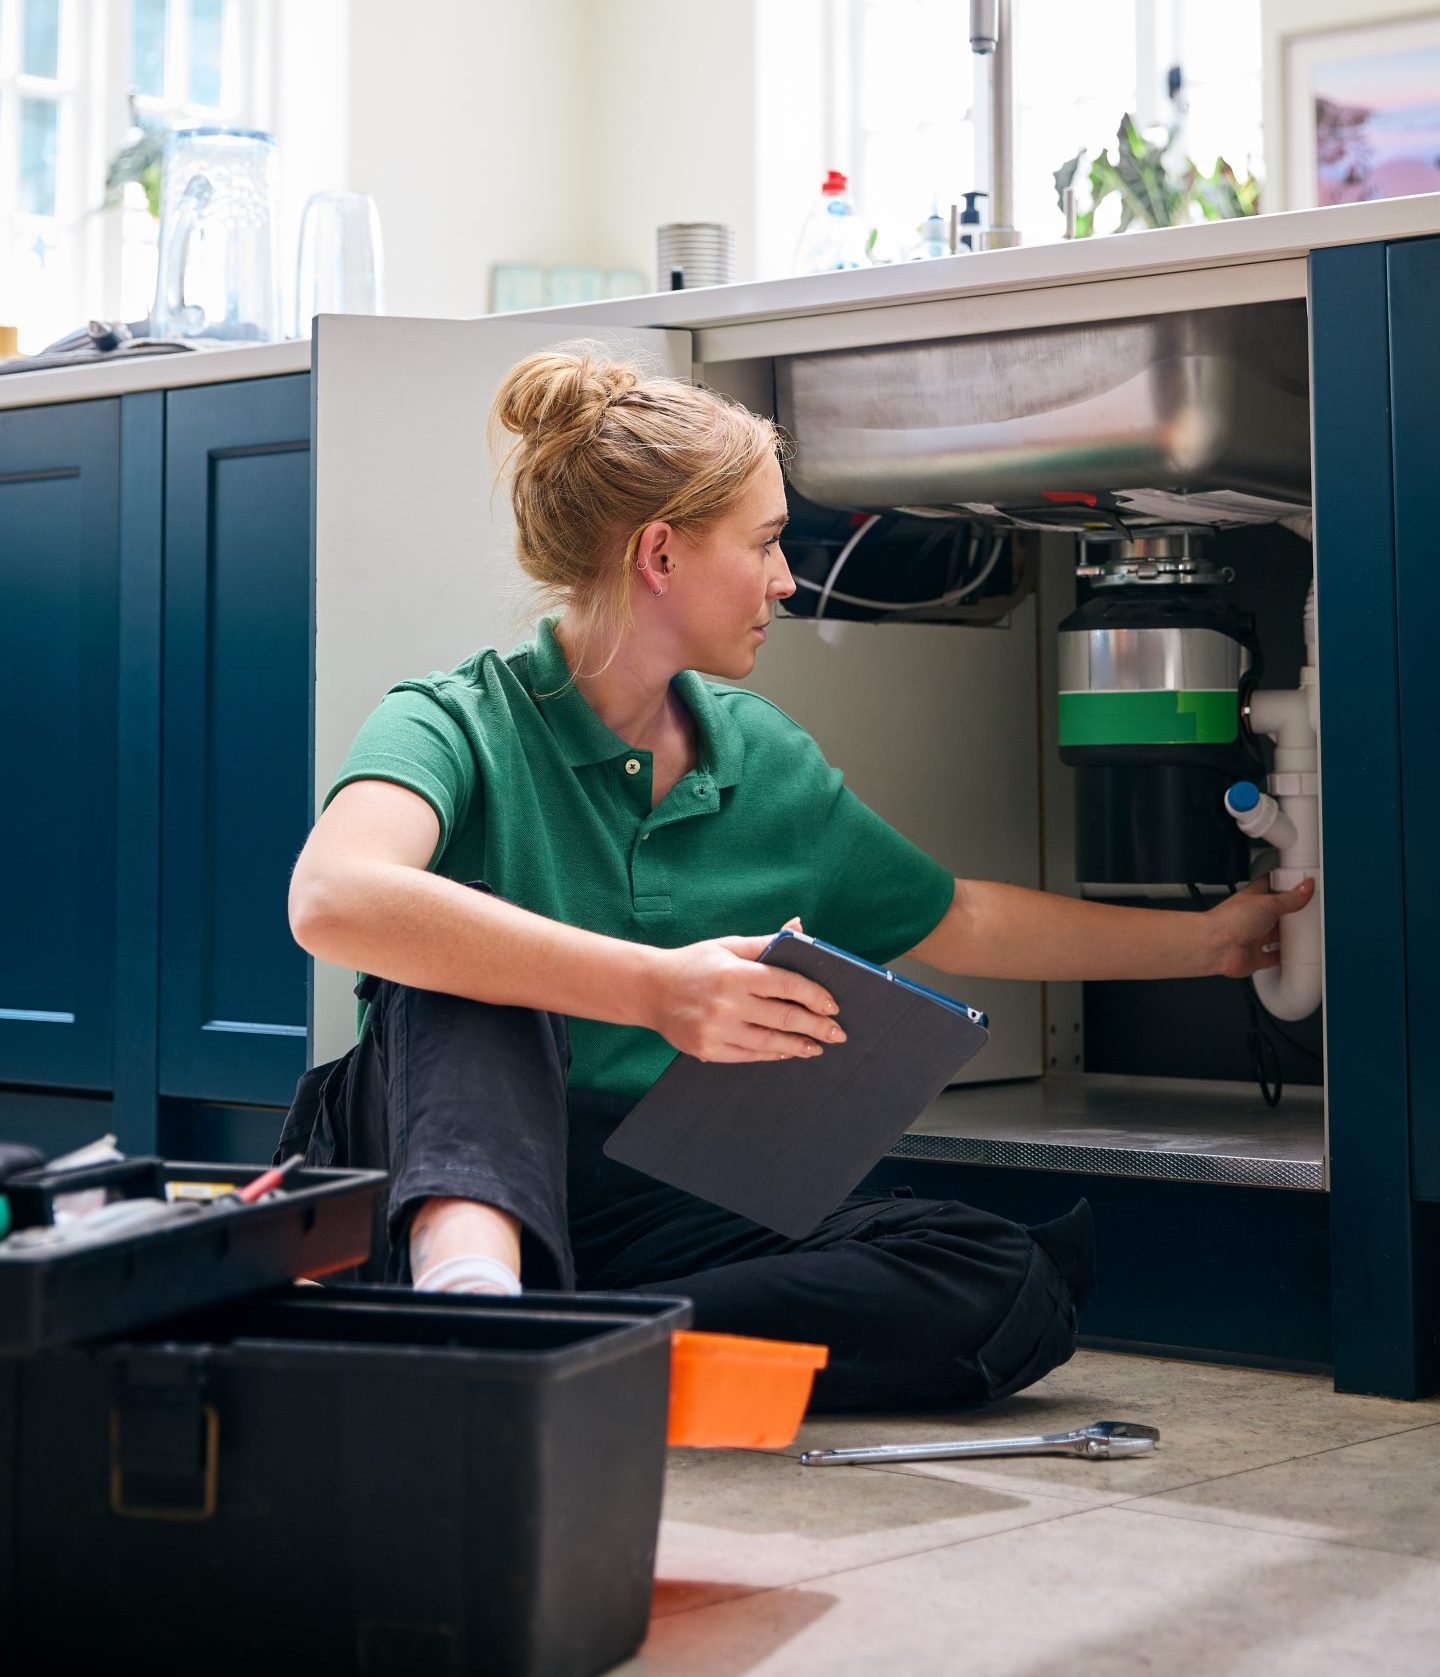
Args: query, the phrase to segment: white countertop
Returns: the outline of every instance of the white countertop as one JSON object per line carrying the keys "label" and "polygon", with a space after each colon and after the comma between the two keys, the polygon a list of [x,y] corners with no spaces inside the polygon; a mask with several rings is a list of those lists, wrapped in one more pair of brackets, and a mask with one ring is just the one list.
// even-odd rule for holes
{"label": "white countertop", "polygon": [[[835,338],[815,331],[816,320],[916,304],[907,338],[935,330],[936,308],[956,304],[965,312],[945,311],[945,331],[993,330],[1167,306],[1150,281],[1184,279],[1187,306],[1217,305],[1275,296],[1304,294],[1304,260],[1313,249],[1440,234],[1440,193],[1392,199],[858,269],[651,295],[505,316],[583,326],[688,328],[697,332],[697,360],[823,348]],[[311,343],[300,340],[263,346],[226,348],[0,376],[0,408],[88,399],[145,390],[303,372],[310,367]],[[1052,298],[1043,311],[1018,312],[1013,305],[1026,292]]]}
{"label": "white countertop", "polygon": [[270,344],[214,347],[201,350],[132,357],[120,361],[87,363],[0,376],[0,409],[125,395],[133,392],[306,372],[310,368],[311,348],[309,339]]}
{"label": "white countertop", "polygon": [[1301,259],[1318,248],[1440,234],[1440,193],[1028,246],[844,271],[669,293],[534,312],[530,317],[582,318],[594,324],[692,328],[699,331],[754,321],[970,296],[992,292],[1087,285],[1101,281]]}

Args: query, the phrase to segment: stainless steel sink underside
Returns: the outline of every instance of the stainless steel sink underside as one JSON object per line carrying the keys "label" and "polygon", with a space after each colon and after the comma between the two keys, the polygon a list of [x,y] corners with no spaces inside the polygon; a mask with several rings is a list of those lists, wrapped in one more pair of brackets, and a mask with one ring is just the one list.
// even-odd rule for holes
{"label": "stainless steel sink underside", "polygon": [[798,444],[789,475],[801,494],[822,505],[866,509],[1031,504],[1050,494],[1149,490],[1185,493],[1228,490],[1304,504],[1310,499],[1308,333],[1305,303],[1297,300],[782,358],[776,364],[778,418]]}

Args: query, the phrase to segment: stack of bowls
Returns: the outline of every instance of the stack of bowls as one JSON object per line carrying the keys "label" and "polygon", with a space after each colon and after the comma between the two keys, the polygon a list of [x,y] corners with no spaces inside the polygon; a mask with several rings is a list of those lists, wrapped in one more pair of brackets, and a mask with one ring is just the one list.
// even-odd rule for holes
{"label": "stack of bowls", "polygon": [[659,290],[671,290],[674,269],[683,272],[683,289],[730,283],[735,279],[735,234],[732,228],[716,223],[676,223],[662,225],[657,231],[657,276]]}

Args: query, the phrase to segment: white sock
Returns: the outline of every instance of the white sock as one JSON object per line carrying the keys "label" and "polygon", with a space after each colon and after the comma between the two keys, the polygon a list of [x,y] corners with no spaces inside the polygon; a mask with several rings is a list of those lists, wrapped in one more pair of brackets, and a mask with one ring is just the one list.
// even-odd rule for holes
{"label": "white sock", "polygon": [[482,1255],[462,1255],[445,1260],[428,1268],[413,1284],[416,1291],[518,1296],[523,1291],[519,1278],[511,1268],[498,1258]]}

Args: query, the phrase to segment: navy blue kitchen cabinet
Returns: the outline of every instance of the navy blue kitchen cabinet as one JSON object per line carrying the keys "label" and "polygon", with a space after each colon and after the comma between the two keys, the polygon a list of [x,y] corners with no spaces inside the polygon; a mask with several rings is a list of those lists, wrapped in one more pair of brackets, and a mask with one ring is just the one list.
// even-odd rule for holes
{"label": "navy blue kitchen cabinet", "polygon": [[6,714],[4,821],[0,823],[0,1135],[32,1141],[52,1154],[112,1129],[126,1150],[264,1157],[305,1062],[307,966],[285,923],[287,876],[306,833],[309,718],[309,375],[302,375],[0,411],[0,695]]}
{"label": "navy blue kitchen cabinet", "polygon": [[121,406],[117,399],[64,407],[0,412],[0,700],[6,722],[0,868],[0,1082],[107,1094],[112,1088],[116,937],[117,680],[120,643],[120,517]]}
{"label": "navy blue kitchen cabinet", "polygon": [[302,375],[173,391],[167,396],[166,431],[162,884],[159,1007],[159,1090],[166,1097],[287,1107],[306,1056],[307,980],[306,958],[289,933],[286,905],[289,874],[306,835],[309,716],[310,520],[309,377]]}
{"label": "navy blue kitchen cabinet", "polygon": [[112,1129],[129,1151],[153,1146],[155,1130],[155,984],[159,870],[160,696],[163,395],[152,391],[108,400],[0,412],[0,683],[6,713],[5,819],[0,831],[0,1134],[31,1141],[53,1154]]}
{"label": "navy blue kitchen cabinet", "polygon": [[1435,878],[1440,857],[1440,662],[1435,655],[1435,632],[1440,620],[1440,569],[1436,563],[1434,477],[1440,454],[1440,338],[1434,316],[1440,293],[1440,240],[1428,239],[1392,247],[1387,264],[1391,346],[1395,480],[1396,603],[1404,845],[1404,897],[1407,928],[1405,969],[1411,1153],[1415,1196],[1430,1205],[1440,1201],[1440,1067],[1432,1038],[1440,1015],[1440,895]]}
{"label": "navy blue kitchen cabinet", "polygon": [[1433,1051],[1435,914],[1430,880],[1437,836],[1435,674],[1429,611],[1437,600],[1430,523],[1435,450],[1440,444],[1434,282],[1440,271],[1440,241],[1430,239],[1315,251],[1310,261],[1317,590],[1321,647],[1320,707],[1325,758],[1326,985],[1333,1350],[1336,1387],[1412,1399],[1440,1385],[1440,1208],[1435,1205],[1440,1144]]}

